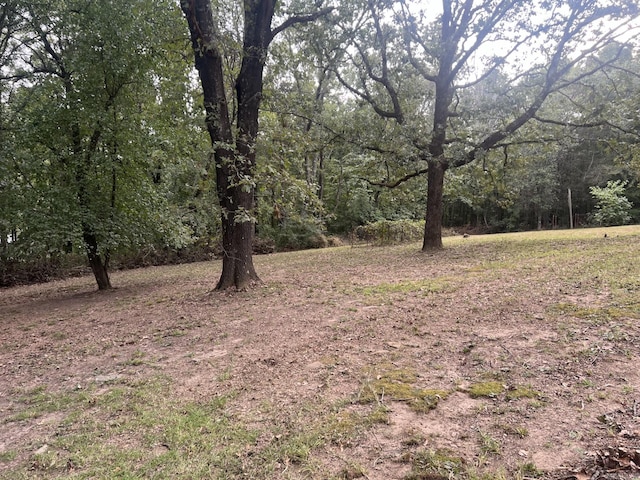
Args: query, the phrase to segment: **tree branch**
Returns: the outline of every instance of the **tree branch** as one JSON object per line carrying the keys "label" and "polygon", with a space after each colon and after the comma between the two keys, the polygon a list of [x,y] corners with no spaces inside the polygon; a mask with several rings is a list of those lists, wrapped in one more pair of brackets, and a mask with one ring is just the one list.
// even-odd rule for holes
{"label": "tree branch", "polygon": [[635,129],[626,129],[618,125],[612,123],[606,120],[602,120],[597,122],[587,123],[575,123],[543,118],[536,115],[532,118],[541,123],[574,128],[585,128],[608,127],[626,134],[638,135]]}
{"label": "tree branch", "polygon": [[428,167],[425,168],[411,173],[410,173],[393,182],[375,182],[365,178],[360,178],[363,180],[370,184],[370,185],[382,187],[390,189],[396,188],[407,181],[419,176],[426,174],[428,171]]}
{"label": "tree branch", "polygon": [[271,30],[270,35],[271,40],[280,33],[294,25],[298,24],[309,23],[314,21],[323,16],[325,16],[332,12],[335,9],[332,7],[327,7],[316,12],[308,14],[295,15],[285,20],[282,24]]}

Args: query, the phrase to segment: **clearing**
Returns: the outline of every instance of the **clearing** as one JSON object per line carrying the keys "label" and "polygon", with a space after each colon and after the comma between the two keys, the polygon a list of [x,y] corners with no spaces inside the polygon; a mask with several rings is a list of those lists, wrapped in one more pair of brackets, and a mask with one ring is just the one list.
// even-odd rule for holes
{"label": "clearing", "polygon": [[640,226],[629,227],[446,238],[444,252],[421,253],[417,244],[388,247],[358,246],[260,256],[254,260],[265,284],[251,291],[231,294],[212,292],[222,264],[214,262],[116,272],[111,276],[116,289],[107,293],[96,292],[92,277],[0,290],[0,479],[61,478],[363,479],[627,479],[640,477]]}

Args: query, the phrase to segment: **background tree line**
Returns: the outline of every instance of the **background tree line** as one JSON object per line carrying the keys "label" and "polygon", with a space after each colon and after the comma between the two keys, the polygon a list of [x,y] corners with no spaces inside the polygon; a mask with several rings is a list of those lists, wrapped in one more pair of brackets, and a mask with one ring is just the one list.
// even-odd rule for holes
{"label": "background tree line", "polygon": [[258,278],[250,262],[252,252],[327,246],[329,236],[349,236],[357,227],[380,221],[425,222],[423,248],[441,247],[442,225],[462,231],[494,232],[569,226],[568,190],[577,226],[639,221],[640,191],[640,68],[635,3],[600,0],[522,2],[503,0],[425,2],[366,0],[352,2],[189,0],[182,1],[112,0],[103,2],[7,0],[0,11],[0,284],[48,277],[57,270],[88,262],[101,289],[110,288],[109,268],[224,256],[225,266],[219,288],[241,287]]}

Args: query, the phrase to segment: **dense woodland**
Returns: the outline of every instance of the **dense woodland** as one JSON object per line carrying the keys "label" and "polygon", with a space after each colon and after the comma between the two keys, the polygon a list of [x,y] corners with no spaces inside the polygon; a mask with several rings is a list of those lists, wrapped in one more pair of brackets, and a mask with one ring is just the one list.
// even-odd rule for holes
{"label": "dense woodland", "polygon": [[83,263],[90,265],[100,289],[110,288],[109,268],[223,256],[225,264],[218,288],[243,287],[259,278],[251,262],[251,252],[323,247],[331,237],[352,237],[371,224],[410,229],[419,221],[424,250],[442,247],[442,226],[461,232],[492,232],[640,222],[640,52],[637,5],[633,1],[593,0],[358,0],[346,2],[314,0],[181,0],[30,1],[6,0],[0,7],[0,286],[49,276]]}

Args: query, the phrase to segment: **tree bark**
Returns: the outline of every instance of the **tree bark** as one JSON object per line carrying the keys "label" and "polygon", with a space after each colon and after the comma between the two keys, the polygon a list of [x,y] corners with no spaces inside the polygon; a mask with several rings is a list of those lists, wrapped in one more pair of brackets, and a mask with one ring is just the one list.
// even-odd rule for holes
{"label": "tree bark", "polygon": [[107,290],[112,288],[112,287],[108,273],[108,255],[101,256],[98,251],[98,244],[96,236],[88,231],[86,229],[83,233],[83,238],[90,266],[96,280],[99,290]]}
{"label": "tree bark", "polygon": [[244,25],[241,69],[233,86],[237,97],[236,128],[233,128],[226,98],[226,89],[224,81],[222,52],[209,0],[181,0],[180,4],[189,26],[196,65],[203,88],[207,127],[214,151],[217,191],[222,211],[223,249],[223,270],[216,289],[238,288],[245,289],[252,283],[260,281],[253,264],[252,249],[255,230],[255,170],[259,112],[263,88],[263,73],[269,46],[276,34],[295,24],[310,22],[329,12],[331,8],[323,9],[311,14],[293,16],[272,31],[271,26],[277,0],[243,0]]}
{"label": "tree bark", "polygon": [[[88,175],[87,171],[91,164],[91,157],[97,148],[99,139],[101,135],[101,129],[96,129],[92,134],[87,151],[83,152],[82,142],[80,128],[77,123],[72,123],[71,128],[74,155],[77,162],[75,176],[76,182],[78,205],[85,216],[89,210],[89,194],[86,189],[88,179]],[[99,253],[98,239],[90,225],[83,220],[81,225],[84,244],[87,255],[88,261],[93,273],[99,290],[107,290],[112,288],[108,272],[108,253],[103,256]],[[72,91],[71,76],[65,77],[65,87],[68,93]]]}
{"label": "tree bark", "polygon": [[443,248],[442,239],[443,197],[444,176],[447,166],[447,164],[438,160],[430,161],[427,176],[428,187],[426,217],[423,245],[422,250],[427,251],[435,249],[439,249]]}
{"label": "tree bark", "polygon": [[253,264],[252,247],[255,229],[255,146],[258,130],[258,120],[263,84],[263,70],[272,36],[270,28],[275,6],[275,0],[249,0],[244,3],[245,16],[242,66],[234,86],[237,98],[237,132],[234,136],[225,90],[223,70],[223,60],[209,0],[181,0],[181,7],[189,25],[196,66],[203,88],[207,127],[214,150],[217,189],[217,193],[221,208],[223,267],[216,289],[245,289],[252,283],[260,281]]}

